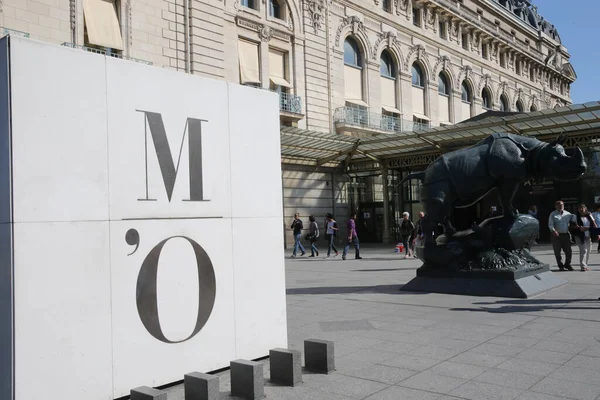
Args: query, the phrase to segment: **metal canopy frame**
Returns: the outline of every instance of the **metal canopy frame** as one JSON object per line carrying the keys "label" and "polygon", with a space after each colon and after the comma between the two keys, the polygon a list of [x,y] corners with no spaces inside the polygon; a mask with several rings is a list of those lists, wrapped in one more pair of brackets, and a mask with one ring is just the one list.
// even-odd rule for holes
{"label": "metal canopy frame", "polygon": [[406,132],[374,135],[367,138],[360,138],[328,133],[321,133],[287,126],[281,130],[281,149],[282,163],[315,167],[344,168],[348,171],[355,171],[378,169],[384,166],[394,168],[408,168],[430,162],[443,153],[454,149],[471,145],[493,133],[506,132],[537,137],[544,139],[565,133],[568,137],[567,146],[596,145],[600,142],[600,101],[505,116],[495,116],[476,121],[468,121],[455,125],[431,128],[416,132]]}

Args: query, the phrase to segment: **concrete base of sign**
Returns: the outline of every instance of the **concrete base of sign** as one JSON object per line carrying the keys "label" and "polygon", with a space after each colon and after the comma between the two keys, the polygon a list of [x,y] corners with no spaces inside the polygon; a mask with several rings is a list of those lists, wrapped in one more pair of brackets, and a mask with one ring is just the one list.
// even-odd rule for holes
{"label": "concrete base of sign", "polygon": [[230,362],[231,390],[231,396],[238,396],[250,400],[260,399],[264,398],[264,385],[263,364],[256,362],[244,360],[238,360]]}
{"label": "concrete base of sign", "polygon": [[312,339],[304,341],[305,363],[306,369],[313,372],[317,372],[329,374],[331,372],[335,370],[334,351],[334,343],[330,341]]}
{"label": "concrete base of sign", "polygon": [[567,281],[551,272],[548,265],[544,265],[529,271],[506,272],[498,271],[463,271],[451,273],[447,271],[439,271],[423,269],[417,270],[417,276],[401,288],[402,291],[439,293],[478,296],[485,296],[515,298],[529,298],[567,284]]}
{"label": "concrete base of sign", "polygon": [[198,372],[192,372],[184,376],[184,386],[185,400],[219,400],[220,396],[219,383],[219,377],[214,375],[205,374]]}
{"label": "concrete base of sign", "polygon": [[302,383],[302,378],[301,355],[300,351],[277,348],[270,351],[269,355],[270,359],[270,378],[272,382],[289,386],[295,386]]}
{"label": "concrete base of sign", "polygon": [[167,393],[159,390],[144,386],[140,387],[131,390],[130,397],[131,400],[167,400]]}

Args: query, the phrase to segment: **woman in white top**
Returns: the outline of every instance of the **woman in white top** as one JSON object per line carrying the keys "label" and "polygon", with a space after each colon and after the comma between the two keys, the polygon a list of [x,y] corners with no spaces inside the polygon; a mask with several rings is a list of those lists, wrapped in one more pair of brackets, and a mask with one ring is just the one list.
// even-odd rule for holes
{"label": "woman in white top", "polygon": [[596,228],[596,224],[593,217],[592,217],[584,204],[579,204],[576,220],[576,226],[572,226],[571,232],[579,248],[580,263],[581,271],[588,271],[588,264],[590,253],[592,240],[597,240],[597,238],[591,236],[590,232],[590,228]]}

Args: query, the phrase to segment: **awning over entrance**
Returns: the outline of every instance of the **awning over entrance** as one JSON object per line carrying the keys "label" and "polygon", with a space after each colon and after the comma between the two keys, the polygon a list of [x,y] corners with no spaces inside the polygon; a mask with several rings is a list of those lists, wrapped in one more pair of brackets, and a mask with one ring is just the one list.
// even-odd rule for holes
{"label": "awning over entrance", "polygon": [[[575,139],[585,137],[588,144],[600,144],[600,101],[552,109],[501,116],[480,117],[475,121],[466,121],[456,125],[431,128],[421,130],[387,134],[380,134],[367,138],[360,138],[328,133],[322,133],[290,127],[281,129],[281,151],[283,163],[319,167],[343,167],[357,166],[357,170],[363,169],[378,169],[383,164],[390,166],[403,165],[399,160],[408,157],[419,157],[425,164],[441,153],[473,144],[494,132],[505,132],[538,137],[543,139],[565,133],[571,140],[571,145],[581,145]],[[358,164],[364,165],[358,169]]]}

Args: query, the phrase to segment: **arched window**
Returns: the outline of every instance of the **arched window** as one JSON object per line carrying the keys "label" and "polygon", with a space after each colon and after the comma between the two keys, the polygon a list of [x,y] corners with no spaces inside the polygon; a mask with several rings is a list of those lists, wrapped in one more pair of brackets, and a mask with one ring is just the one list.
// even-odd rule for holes
{"label": "arched window", "polygon": [[386,77],[391,78],[395,78],[395,71],[393,59],[389,52],[386,50],[384,50],[381,55],[380,60],[380,75]]}
{"label": "arched window", "polygon": [[518,100],[516,104],[517,111],[521,113],[524,112],[524,106],[522,101],[520,100]]}
{"label": "arched window", "polygon": [[491,95],[489,90],[487,87],[483,89],[482,94],[482,105],[483,109],[488,110],[490,110],[492,106]]}
{"label": "arched window", "polygon": [[472,97],[471,90],[467,82],[465,81],[463,81],[462,86],[462,92],[461,97],[462,101],[470,104],[472,100]]}
{"label": "arched window", "polygon": [[272,17],[279,19],[285,19],[283,18],[282,9],[280,3],[276,0],[269,0],[269,15]]}
{"label": "arched window", "polygon": [[255,0],[241,0],[240,3],[243,6],[249,8],[256,9],[256,5]]}
{"label": "arched window", "polygon": [[535,104],[532,104],[530,108],[531,113],[532,112],[537,111],[537,108]]}
{"label": "arched window", "polygon": [[362,117],[366,111],[366,104],[363,100],[363,60],[359,46],[356,40],[351,37],[347,37],[344,42],[344,75],[345,97],[347,103],[350,103],[351,107],[358,108],[361,110],[357,111]]}
{"label": "arched window", "polygon": [[447,75],[443,72],[441,72],[438,77],[438,104],[439,118],[441,123],[448,124],[452,122],[450,119],[450,88],[449,81]]}
{"label": "arched window", "polygon": [[347,37],[344,43],[344,64],[356,67],[361,67],[361,58],[358,45],[355,40],[350,37]]}
{"label": "arched window", "polygon": [[461,86],[461,111],[460,109],[461,116],[460,120],[466,120],[472,117],[472,103],[473,97],[471,88],[468,82],[464,80]]}
{"label": "arched window", "polygon": [[505,112],[511,111],[510,110],[510,108],[508,104],[508,101],[505,95],[503,94],[500,99],[500,111]]}
{"label": "arched window", "polygon": [[450,88],[447,77],[443,72],[441,72],[438,77],[438,92],[439,94],[449,96],[450,94]]}
{"label": "arched window", "polygon": [[412,85],[417,87],[424,88],[424,76],[421,67],[416,63],[415,62],[412,66]]}

